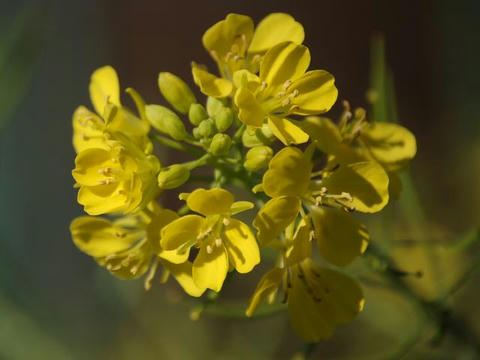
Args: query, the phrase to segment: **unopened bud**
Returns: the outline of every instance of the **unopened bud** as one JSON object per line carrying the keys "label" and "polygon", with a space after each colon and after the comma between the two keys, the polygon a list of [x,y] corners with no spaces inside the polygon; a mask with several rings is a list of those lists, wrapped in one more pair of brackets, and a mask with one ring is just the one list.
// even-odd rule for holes
{"label": "unopened bud", "polygon": [[191,105],[189,111],[189,119],[192,124],[196,126],[197,126],[204,120],[208,118],[208,115],[204,107],[200,104],[196,103]]}
{"label": "unopened bud", "polygon": [[158,83],[160,91],[166,100],[179,112],[183,114],[187,114],[191,105],[197,102],[195,97],[193,93],[187,84],[183,80],[176,76],[170,73],[166,72],[159,73]]}
{"label": "unopened bud", "polygon": [[160,188],[165,190],[172,189],[176,188],[182,185],[189,179],[190,175],[190,170],[184,165],[179,164],[175,164],[162,169],[161,169],[158,175],[158,184]]}
{"label": "unopened bud", "polygon": [[230,149],[232,142],[231,137],[226,134],[221,134],[219,133],[214,136],[210,145],[209,150],[210,153],[216,156],[221,156],[227,154]]}
{"label": "unopened bud", "polygon": [[246,155],[246,159],[244,163],[245,168],[250,171],[257,171],[267,167],[273,155],[273,151],[270,147],[266,146],[257,146],[249,150]]}
{"label": "unopened bud", "polygon": [[155,129],[168,135],[175,139],[180,141],[185,139],[187,135],[184,124],[180,118],[174,112],[167,108],[163,106],[159,105],[147,105],[145,108],[147,118],[150,123]]}
{"label": "unopened bud", "polygon": [[216,113],[215,118],[215,123],[217,128],[219,132],[223,132],[227,130],[232,124],[234,117],[233,113],[231,109],[226,107],[223,107]]}
{"label": "unopened bud", "polygon": [[258,146],[267,145],[271,144],[274,141],[275,137],[266,123],[260,128],[250,128],[243,132],[242,137],[242,141],[245,146],[250,148]]}
{"label": "unopened bud", "polygon": [[197,129],[198,136],[205,138],[207,138],[213,135],[216,131],[214,120],[210,118],[207,119],[202,121],[197,128],[198,130]]}
{"label": "unopened bud", "polygon": [[207,112],[210,117],[215,117],[219,111],[225,107],[225,104],[219,99],[212,97],[208,97],[207,99],[206,106]]}

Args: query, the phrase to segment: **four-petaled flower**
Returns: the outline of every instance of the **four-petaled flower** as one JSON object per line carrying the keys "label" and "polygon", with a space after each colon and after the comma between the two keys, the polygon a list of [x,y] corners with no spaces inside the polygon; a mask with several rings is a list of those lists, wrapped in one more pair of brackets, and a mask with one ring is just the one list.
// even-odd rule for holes
{"label": "four-petaled flower", "polygon": [[240,273],[249,273],[260,260],[259,250],[255,238],[247,224],[231,217],[231,216],[254,207],[252,203],[244,201],[235,202],[232,194],[222,189],[198,189],[189,194],[182,194],[182,198],[186,200],[188,208],[202,215],[186,215],[172,222],[162,229],[161,246],[166,250],[175,251],[175,256],[167,259],[175,263],[181,263],[187,261],[190,255],[192,246],[198,250],[193,265],[192,274],[193,280],[198,287],[211,289],[217,292],[220,291],[229,269],[235,269]]}

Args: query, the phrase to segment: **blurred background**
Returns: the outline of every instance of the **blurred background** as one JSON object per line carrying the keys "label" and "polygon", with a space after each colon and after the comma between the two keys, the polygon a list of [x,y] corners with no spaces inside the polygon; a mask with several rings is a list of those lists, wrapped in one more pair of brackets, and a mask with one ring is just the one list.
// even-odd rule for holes
{"label": "blurred background", "polygon": [[[449,314],[459,321],[467,335],[452,339],[433,328],[421,304],[380,283],[358,266],[358,278],[364,277],[367,306],[356,322],[340,327],[332,339],[317,346],[310,357],[328,359],[478,359],[479,355],[480,313],[476,306],[480,298],[478,288],[476,230],[479,223],[480,127],[478,107],[480,96],[480,2],[464,0],[448,1],[321,0],[311,1],[266,0],[222,1],[116,1],[112,0],[48,1],[0,0],[0,359],[289,359],[304,347],[289,328],[285,312],[248,321],[205,313],[198,322],[192,322],[188,315],[192,305],[172,280],[165,286],[156,285],[146,293],[141,282],[118,281],[75,248],[69,236],[68,223],[83,210],[77,205],[71,172],[75,155],[71,143],[71,116],[77,105],[89,105],[88,82],[93,70],[108,63],[117,69],[122,87],[134,86],[150,104],[162,102],[156,83],[159,71],[174,72],[193,86],[189,63],[193,60],[213,67],[213,63],[202,47],[201,36],[207,28],[231,12],[249,15],[257,22],[270,12],[288,12],[303,24],[312,56],[312,68],[326,69],[335,75],[341,99],[348,99],[353,106],[366,106],[365,95],[371,80],[371,39],[374,34],[383,33],[386,46],[386,59],[394,79],[399,121],[417,134],[418,154],[412,164],[406,186],[407,202],[392,207],[369,224],[374,239],[395,243],[389,251],[401,269],[424,272],[421,279],[406,279],[423,301],[435,300],[459,281],[461,286],[448,299]],[[266,266],[227,285],[225,299],[248,299]],[[168,151],[161,156],[168,161]]]}

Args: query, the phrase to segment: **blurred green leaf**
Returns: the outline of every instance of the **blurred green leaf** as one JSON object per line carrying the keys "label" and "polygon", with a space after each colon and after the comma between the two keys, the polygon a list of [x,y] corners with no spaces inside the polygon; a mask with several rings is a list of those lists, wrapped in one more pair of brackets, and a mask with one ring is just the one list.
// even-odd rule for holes
{"label": "blurred green leaf", "polygon": [[50,22],[50,6],[48,2],[47,3],[37,4],[24,7],[18,15],[12,20],[8,20],[2,19],[0,38],[0,130],[3,129],[24,97],[28,89],[30,84],[35,63],[43,47],[44,42]]}
{"label": "blurred green leaf", "polygon": [[1,297],[0,298],[0,312],[1,316],[0,329],[0,358],[13,360],[34,359],[64,360],[73,359],[68,352],[58,341],[45,332],[45,330],[40,325],[36,323],[18,308]]}

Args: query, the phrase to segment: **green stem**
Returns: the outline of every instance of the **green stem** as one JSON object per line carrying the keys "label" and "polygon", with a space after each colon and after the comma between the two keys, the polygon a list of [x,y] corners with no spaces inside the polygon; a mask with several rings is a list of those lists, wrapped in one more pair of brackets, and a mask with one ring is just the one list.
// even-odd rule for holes
{"label": "green stem", "polygon": [[[383,273],[392,285],[401,293],[416,305],[423,315],[435,323],[439,333],[432,339],[432,344],[437,344],[442,340],[444,335],[448,334],[459,343],[468,346],[474,350],[477,355],[480,355],[480,342],[475,336],[469,323],[458,317],[454,317],[451,311],[443,301],[447,298],[442,296],[439,300],[433,301],[426,301],[420,298],[398,275],[389,258],[377,247],[373,244],[370,244],[367,250],[370,254],[374,256],[387,265],[384,269]],[[415,345],[416,341],[410,341],[411,347],[402,350],[401,354],[397,354],[391,359],[400,359]],[[458,288],[466,280],[463,280],[453,288]],[[475,267],[470,271],[474,271]]]}

